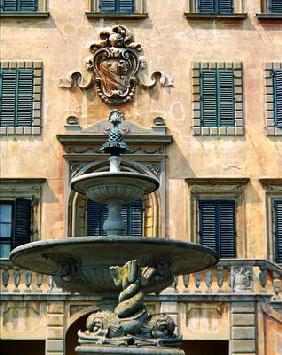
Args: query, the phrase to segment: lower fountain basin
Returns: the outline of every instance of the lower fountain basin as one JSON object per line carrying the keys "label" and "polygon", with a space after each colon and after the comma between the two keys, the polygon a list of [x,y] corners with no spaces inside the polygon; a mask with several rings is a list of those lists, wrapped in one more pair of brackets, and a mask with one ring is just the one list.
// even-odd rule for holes
{"label": "lower fountain basin", "polygon": [[10,258],[14,264],[22,268],[46,274],[53,275],[58,286],[69,292],[78,292],[84,294],[101,295],[106,296],[118,294],[119,290],[116,289],[109,270],[113,266],[121,266],[130,260],[137,260],[146,273],[146,268],[151,267],[157,270],[154,277],[150,283],[144,284],[142,288],[144,293],[159,292],[171,284],[173,280],[173,275],[177,275],[189,273],[212,267],[218,260],[215,252],[211,249],[201,245],[172,240],[157,238],[117,236],[113,237],[81,237],[33,242],[16,248],[10,253]]}
{"label": "lower fountain basin", "polygon": [[148,175],[121,171],[121,172],[108,172],[102,172],[80,175],[72,179],[71,186],[73,190],[87,195],[91,199],[97,202],[104,203],[112,203],[116,201],[120,204],[123,204],[133,202],[145,195],[158,189],[159,185],[158,179]]}

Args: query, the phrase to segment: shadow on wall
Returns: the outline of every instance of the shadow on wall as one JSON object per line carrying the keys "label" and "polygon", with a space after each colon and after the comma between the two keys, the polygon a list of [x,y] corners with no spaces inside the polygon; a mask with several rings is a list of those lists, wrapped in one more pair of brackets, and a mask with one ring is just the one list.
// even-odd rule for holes
{"label": "shadow on wall", "polygon": [[0,347],[1,351],[1,355],[29,355],[33,354],[40,355],[45,355],[45,341],[43,340],[30,340],[32,341],[26,340],[1,340],[1,344]]}
{"label": "shadow on wall", "polygon": [[78,344],[78,331],[80,330],[85,331],[86,329],[86,324],[87,318],[90,314],[86,314],[75,321],[69,328],[66,333],[65,340],[65,354],[68,355],[77,355],[77,353],[75,353],[75,349]]}
{"label": "shadow on wall", "polygon": [[185,354],[190,355],[227,355],[229,354],[228,345],[229,341],[206,341],[198,340],[196,341],[183,341],[182,349],[185,351]]}

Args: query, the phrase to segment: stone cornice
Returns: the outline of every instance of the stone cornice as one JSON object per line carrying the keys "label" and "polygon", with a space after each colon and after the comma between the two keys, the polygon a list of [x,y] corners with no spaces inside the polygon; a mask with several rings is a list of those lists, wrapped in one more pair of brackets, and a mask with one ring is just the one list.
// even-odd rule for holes
{"label": "stone cornice", "polygon": [[259,179],[259,181],[262,185],[264,187],[268,187],[266,186],[273,185],[282,186],[282,178],[263,178]]}
{"label": "stone cornice", "polygon": [[247,184],[250,180],[250,178],[241,178],[233,177],[229,178],[223,177],[225,178],[221,178],[215,177],[217,178],[208,177],[210,178],[204,177],[200,178],[200,177],[193,177],[189,178],[184,179],[188,184],[189,185],[213,185],[218,184],[222,185]]}

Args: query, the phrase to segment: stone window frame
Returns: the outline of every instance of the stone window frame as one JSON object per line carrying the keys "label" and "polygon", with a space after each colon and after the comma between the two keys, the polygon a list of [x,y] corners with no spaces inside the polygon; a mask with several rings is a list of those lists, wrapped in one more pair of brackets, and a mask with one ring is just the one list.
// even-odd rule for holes
{"label": "stone window frame", "polygon": [[282,200],[282,179],[273,179],[263,178],[259,180],[265,191],[266,224],[267,246],[267,257],[270,261],[275,262],[275,253],[274,232],[274,225],[273,202],[276,200]]}
{"label": "stone window frame", "polygon": [[[19,179],[11,178],[0,178],[0,190],[1,192],[0,201],[10,201],[12,202],[16,200],[16,198],[24,198],[32,200],[31,229],[32,233],[31,237],[31,241],[35,241],[40,240],[41,236],[41,223],[42,195],[43,185],[47,180],[44,178],[17,178]],[[6,258],[1,258],[2,260]]]}
{"label": "stone window frame", "polygon": [[3,12],[1,10],[1,17],[4,18],[15,18],[13,17],[20,18],[45,18],[49,17],[50,13],[47,11],[48,5],[48,0],[38,0],[38,7],[37,11],[26,12],[20,11],[11,11]]}
{"label": "stone window frame", "polygon": [[246,205],[245,194],[246,186],[249,181],[249,178],[186,178],[185,180],[188,186],[188,192],[189,216],[188,216],[190,236],[189,241],[196,243],[200,243],[199,234],[199,199],[218,200],[235,200],[235,217],[236,229],[235,242],[236,258],[246,258],[247,249],[246,226]]}
{"label": "stone window frame", "polygon": [[244,2],[243,0],[233,0],[233,9],[234,9],[233,13],[229,14],[207,13],[202,13],[198,11],[197,4],[198,0],[187,0],[187,5],[188,11],[184,13],[185,17],[189,19],[189,20],[193,19],[193,18],[198,20],[201,19],[212,19],[210,18],[219,19],[225,19],[223,18],[238,20],[242,20],[247,17],[247,13],[245,13],[245,9]]}
{"label": "stone window frame", "polygon": [[100,0],[89,0],[89,11],[86,11],[86,15],[88,19],[95,18],[110,18],[115,19],[113,18],[126,19],[132,19],[136,20],[140,19],[144,19],[148,17],[147,6],[147,0],[134,0],[135,4],[135,9],[134,13],[121,13],[111,12],[107,13],[103,12],[100,11],[99,4]]}
{"label": "stone window frame", "polygon": [[43,78],[43,61],[0,61],[0,69],[34,69],[33,95],[33,102],[32,123],[32,127],[0,127],[0,135],[41,135],[42,123],[42,100]]}
{"label": "stone window frame", "polygon": [[266,132],[267,136],[282,136],[282,127],[278,127],[275,125],[274,108],[274,100],[273,93],[274,89],[272,71],[275,70],[282,70],[282,62],[280,63],[267,63],[264,65],[265,73],[265,101],[266,123]]}
{"label": "stone window frame", "polygon": [[[195,136],[211,136],[215,135],[226,136],[240,136],[244,135],[244,112],[243,89],[243,66],[242,62],[192,62],[192,107],[193,131]],[[201,127],[201,118],[200,81],[200,71],[205,69],[217,70],[215,69],[228,70],[233,70],[234,72],[235,107],[235,125],[232,127]]]}

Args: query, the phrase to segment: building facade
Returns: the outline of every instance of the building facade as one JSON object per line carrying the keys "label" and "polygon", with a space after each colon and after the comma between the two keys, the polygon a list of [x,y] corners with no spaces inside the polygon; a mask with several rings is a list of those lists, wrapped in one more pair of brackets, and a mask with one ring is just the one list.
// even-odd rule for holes
{"label": "building facade", "polygon": [[[159,295],[147,295],[147,305],[151,312],[165,312],[175,319],[178,331],[183,337],[183,349],[190,354],[242,354],[277,355],[282,353],[281,269],[282,253],[282,0],[184,0],[172,1],[150,0],[29,0],[1,0],[1,103],[0,114],[1,154],[0,227],[1,255],[1,334],[3,354],[23,354],[74,355],[78,330],[84,328],[87,315],[99,308],[99,298],[66,293],[59,289],[50,277],[14,267],[8,260],[10,249],[31,241],[92,235],[102,233],[103,208],[90,203],[85,197],[70,191],[71,177],[84,172],[105,170],[107,157],[98,150],[108,131],[108,117],[111,110],[118,109],[124,113],[123,131],[130,150],[124,157],[123,169],[158,175],[161,188],[133,206],[125,206],[124,216],[128,227],[127,233],[152,237],[168,238],[200,243],[215,248],[221,259],[215,269],[178,277],[172,286]],[[136,61],[132,81],[106,80],[96,80],[93,62],[97,48],[91,45],[101,39],[105,48],[118,46],[109,37],[112,32],[123,34],[124,26],[128,29],[126,43],[135,43]],[[128,96],[114,100],[107,96],[107,88],[114,91],[119,85],[130,90]]]}

